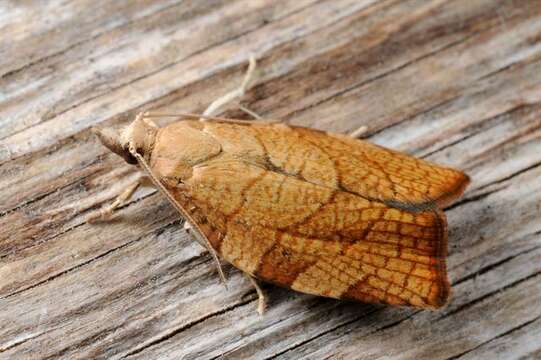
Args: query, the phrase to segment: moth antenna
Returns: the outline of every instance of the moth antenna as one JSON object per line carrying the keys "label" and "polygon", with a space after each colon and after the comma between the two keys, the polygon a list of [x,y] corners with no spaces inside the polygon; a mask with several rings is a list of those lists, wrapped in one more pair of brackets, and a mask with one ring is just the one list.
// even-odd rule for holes
{"label": "moth antenna", "polygon": [[[247,120],[235,119],[199,114],[184,112],[177,112],[175,113],[146,113],[144,118],[157,118],[166,117],[183,118],[197,120],[203,119],[206,120],[212,120],[220,122],[232,123],[237,124],[255,124],[253,123],[262,124],[275,124],[284,122],[283,120],[275,119],[266,119],[259,117],[257,123],[252,120]],[[252,112],[254,115],[258,115]]]}
{"label": "moth antenna", "polygon": [[194,232],[200,239],[212,256],[216,264],[220,278],[226,289],[228,289],[225,276],[223,272],[221,263],[215,251],[209,241],[195,221],[189,214],[174,198],[171,194],[161,183],[155,176],[144,158],[136,151],[134,146],[130,142],[129,151],[132,155],[146,172],[154,185],[167,197],[170,202],[190,224],[195,231]]}

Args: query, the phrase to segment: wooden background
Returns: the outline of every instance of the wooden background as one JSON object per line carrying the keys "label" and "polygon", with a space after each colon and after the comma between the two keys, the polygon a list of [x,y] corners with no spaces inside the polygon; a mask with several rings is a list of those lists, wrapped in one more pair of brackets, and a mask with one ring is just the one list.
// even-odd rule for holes
{"label": "wooden background", "polygon": [[[490,359],[541,358],[541,1],[535,0],[231,0],[148,0],[126,1],[92,0],[1,0],[0,13],[0,359],[82,358],[141,359]],[[142,109],[200,111],[215,98],[239,85],[250,53],[260,61],[257,81],[241,103],[266,117],[287,119],[290,123],[343,132],[368,125],[368,140],[467,171],[473,180],[463,199],[447,208],[450,230],[448,267],[454,293],[449,306],[437,312],[340,302],[300,294],[266,285],[270,306],[263,318],[256,313],[256,293],[241,273],[229,267],[229,291],[221,286],[210,256],[182,230],[182,221],[162,195],[145,188],[108,223],[89,224],[84,221],[90,212],[111,200],[135,175],[134,169],[100,145],[89,129],[94,125],[122,125]],[[49,212],[72,204],[88,210],[78,212],[66,210],[51,217]]]}

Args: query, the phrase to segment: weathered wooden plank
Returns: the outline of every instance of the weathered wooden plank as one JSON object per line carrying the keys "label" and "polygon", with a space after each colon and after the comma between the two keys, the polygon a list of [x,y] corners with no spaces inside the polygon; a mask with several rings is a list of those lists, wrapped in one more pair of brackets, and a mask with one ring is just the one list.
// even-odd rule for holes
{"label": "weathered wooden plank", "polygon": [[460,359],[478,359],[479,357],[496,358],[519,358],[523,359],[534,358],[538,358],[541,354],[537,345],[538,335],[541,332],[540,317],[522,324],[477,347],[462,355]]}
{"label": "weathered wooden plank", "polygon": [[[140,0],[128,2],[90,1],[67,1],[55,0],[44,2],[39,0],[35,1],[27,1],[7,0],[0,3],[0,26],[3,36],[0,40],[0,67],[2,71],[2,76],[29,71],[29,67],[48,60],[52,57],[58,56],[72,48],[83,44],[103,34],[139,21],[144,18],[173,11],[175,6],[180,7],[181,0],[158,1]],[[186,11],[190,10],[190,4],[183,2],[182,10]],[[211,9],[211,2],[206,2],[204,9]]]}
{"label": "weathered wooden plank", "polygon": [[[32,94],[24,94],[24,105],[22,110],[15,109],[5,115],[12,120],[29,117],[32,124],[3,138],[4,151],[0,156],[0,162],[40,149],[119,113],[121,107],[128,111],[194,82],[203,79],[216,72],[245,62],[249,53],[260,54],[266,50],[330,24],[366,6],[366,1],[341,0],[323,4],[317,4],[302,11],[302,3],[292,1],[276,7],[287,11],[276,10],[276,17],[269,22],[266,16],[254,10],[255,4],[267,4],[263,1],[253,2],[245,1],[234,8],[241,19],[252,19],[256,24],[244,25],[231,34],[221,29],[239,23],[226,16],[213,15],[223,23],[184,24],[178,28],[178,33],[169,34],[155,31],[143,31],[142,38],[134,29],[129,33],[132,43],[113,51],[98,47],[103,53],[96,54],[103,63],[98,62],[95,69],[85,56],[78,68],[70,64],[62,82],[46,93],[32,90]],[[44,103],[42,109],[49,112],[59,101],[66,102],[65,95],[74,92],[73,83],[85,86],[85,91],[77,92],[67,98],[73,102],[54,110],[52,114],[39,114],[37,120],[34,112],[29,112],[32,95],[37,95],[35,106]],[[167,51],[172,52],[178,57],[165,63],[161,59],[168,59]],[[197,26],[207,26],[210,32],[197,32]],[[214,34],[225,37],[214,40]],[[22,100],[10,99],[16,105]],[[183,44],[182,52],[178,50],[179,44]],[[47,137],[39,136],[43,132],[47,133]],[[153,47],[142,45],[153,43]],[[308,17],[307,13],[318,15]],[[162,23],[159,17],[155,22]],[[146,64],[153,65],[150,69]],[[195,48],[189,48],[192,43]]]}
{"label": "weathered wooden plank", "polygon": [[[0,358],[221,358],[462,358],[535,356],[541,348],[539,327],[541,224],[539,220],[541,185],[541,4],[533,1],[301,1],[171,1],[95,2],[55,0],[40,8],[41,2],[3,2],[0,6],[0,28],[6,35],[0,43],[0,63],[0,206]],[[243,103],[261,114],[327,130],[348,131],[362,124],[369,125],[369,140],[467,170],[473,181],[463,200],[447,209],[450,227],[449,272],[455,293],[450,305],[438,313],[341,302],[301,295],[268,285],[270,308],[262,319],[255,312],[256,296],[248,281],[231,268],[228,292],[219,283],[210,257],[181,230],[181,221],[163,198],[152,189],[141,189],[110,223],[86,224],[85,215],[111,198],[128,183],[135,170],[105,150],[87,130],[94,124],[123,125],[140,109],[200,111],[208,102],[239,84],[249,52],[259,57],[259,77]],[[84,208],[82,212],[64,211],[51,218],[46,212],[76,203]],[[39,17],[46,10],[61,16]]]}

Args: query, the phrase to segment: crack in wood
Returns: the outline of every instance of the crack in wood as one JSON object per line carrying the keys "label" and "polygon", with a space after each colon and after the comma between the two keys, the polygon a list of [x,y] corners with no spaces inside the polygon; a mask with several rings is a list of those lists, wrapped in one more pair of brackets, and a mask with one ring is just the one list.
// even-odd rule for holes
{"label": "crack in wood", "polygon": [[[507,186],[503,186],[498,188],[489,190],[483,193],[479,193],[473,196],[467,196],[460,200],[445,208],[446,211],[453,210],[469,203],[478,201],[507,188]],[[478,192],[498,184],[502,184],[506,182],[540,166],[541,162],[538,162],[531,165],[521,169],[501,179],[495,180],[480,187],[471,189],[470,192],[474,191]]]}
{"label": "crack in wood", "polygon": [[[427,114],[433,111],[443,108],[457,99],[461,97],[461,95],[454,95],[449,98],[439,101],[427,108],[414,114],[398,120],[398,121],[382,127],[373,131],[370,131],[366,136],[366,138],[371,138],[379,134],[394,128],[402,124],[415,119],[416,118]],[[422,158],[426,158],[429,154],[427,154],[422,156]]]}
{"label": "crack in wood", "polygon": [[[318,339],[325,335],[332,333],[341,328],[352,324],[369,315],[373,315],[374,313],[383,311],[385,309],[382,307],[378,307],[360,316],[346,322],[340,324],[311,338],[306,339],[303,341],[286,348],[279,352],[268,357],[265,357],[264,360],[268,360],[275,359],[291,351],[307,344]],[[396,326],[411,318],[415,315],[421,312],[419,309],[418,311],[414,311],[402,318],[396,321],[381,327],[362,336],[365,337],[377,333]],[[216,360],[220,357],[215,357],[210,360]]]}
{"label": "crack in wood", "polygon": [[258,299],[254,291],[254,296],[250,299],[244,300],[233,304],[218,311],[213,312],[209,314],[203,316],[195,320],[191,321],[184,325],[162,336],[130,351],[126,354],[119,359],[125,359],[130,357],[136,354],[140,353],[149,348],[157,345],[172,338],[178,334],[195,326],[206,321],[207,320],[216,316],[219,316],[255,301]]}
{"label": "crack in wood", "polygon": [[[12,297],[21,293],[42,285],[53,280],[62,276],[78,270],[79,269],[101,259],[126,247],[138,242],[150,234],[145,234],[135,239],[130,241],[129,241],[119,246],[115,247],[85,261],[51,276],[43,280],[28,286],[12,292],[0,297],[0,300]],[[177,224],[179,220],[175,220],[159,228],[158,230],[163,230],[169,227],[173,226]],[[80,223],[69,229],[63,233],[70,231],[75,228],[80,227],[86,223]]]}
{"label": "crack in wood", "polygon": [[455,141],[453,141],[425,154],[420,157],[425,158],[442,151],[480,134],[486,131],[485,126],[493,122],[496,122],[501,119],[522,111],[531,107],[532,104],[517,104],[509,109],[491,117],[485,119],[479,120],[481,121],[470,126],[472,128],[477,129]]}
{"label": "crack in wood", "polygon": [[[299,113],[327,102],[331,101],[337,97],[359,88],[374,81],[375,81],[397,72],[408,66],[444,51],[466,42],[473,38],[481,35],[499,26],[496,24],[483,29],[482,31],[476,33],[472,33],[462,38],[448,44],[434,51],[425,54],[388,71],[374,77],[353,85],[326,98],[302,108],[296,110],[289,114],[290,119],[295,114]],[[459,97],[459,94],[450,99],[444,100],[428,109],[422,111],[409,117],[402,119],[397,122],[384,127],[370,133],[365,137],[371,137],[385,130],[398,125],[403,122],[411,119],[428,112],[445,104]],[[508,67],[505,66],[502,68],[497,70],[496,72]]]}
{"label": "crack in wood", "polygon": [[541,161],[534,163],[531,165],[521,169],[505,177],[484,185],[476,189],[477,190],[481,190],[485,189],[494,185],[500,184],[510,180],[523,174],[531,170],[535,169],[541,165]]}
{"label": "crack in wood", "polygon": [[[477,34],[472,34],[456,41],[450,43],[443,47],[431,52],[422,55],[405,63],[373,77],[350,86],[327,97],[302,108],[296,110],[287,115],[291,119],[294,115],[323,104],[332,101],[338,97],[348,93],[373,82],[381,79],[400,71],[413,64],[427,58],[465,42],[472,38],[477,36],[482,33]],[[399,122],[393,124],[387,128],[398,125],[402,120]],[[378,132],[374,132],[369,134],[372,136]],[[436,104],[437,107],[439,104]]]}
{"label": "crack in wood", "polygon": [[123,248],[128,246],[142,239],[141,237],[116,247],[83,262],[65,270],[51,276],[43,280],[28,286],[12,292],[0,297],[0,300],[9,298],[42,285],[55,279],[75,271],[82,267],[92,263],[95,261],[100,259]]}
{"label": "crack in wood", "polygon": [[23,344],[27,342],[43,335],[47,333],[49,331],[45,331],[35,334],[33,334],[22,339],[19,339],[6,344],[7,345],[1,345],[0,343],[0,353],[5,352],[17,346],[23,345]]}
{"label": "crack in wood", "polygon": [[62,49],[58,51],[38,59],[32,61],[17,68],[0,75],[0,81],[13,76],[29,68],[44,62],[52,58],[57,57],[79,46],[96,39],[103,35],[111,32],[131,25],[145,18],[151,17],[160,13],[166,11],[183,3],[185,0],[181,0],[173,4],[149,14],[147,14],[139,18],[129,18],[129,20],[119,25],[111,27],[104,31],[96,33],[96,34],[88,38],[77,41]]}
{"label": "crack in wood", "polygon": [[[76,344],[66,347],[51,355],[50,358],[57,358],[65,355],[69,352],[91,345],[104,339],[109,335],[114,334],[117,330],[122,329],[130,324],[128,319],[126,322],[109,327],[98,332],[82,340]],[[187,273],[203,263],[210,263],[212,260],[210,256],[206,256],[207,252],[203,254],[186,260],[176,266],[183,270],[181,276],[186,273]],[[178,277],[176,277],[161,283],[162,285],[174,280],[178,280]],[[127,293],[124,293],[120,296],[128,296],[130,289]],[[88,313],[89,309],[85,308]]]}
{"label": "crack in wood", "polygon": [[[83,221],[68,227],[68,228],[49,237],[44,238],[27,246],[17,248],[12,251],[2,255],[0,255],[0,260],[7,257],[13,256],[23,251],[45,243],[55,239],[72,231],[84,225],[88,225],[88,221]],[[155,190],[148,194],[132,200],[118,207],[116,212],[119,212],[120,210],[128,208],[133,205],[156,194],[158,190]],[[81,215],[93,210],[94,206],[80,213]],[[24,204],[25,206],[31,204],[32,202]],[[76,182],[72,183],[75,184]]]}
{"label": "crack in wood", "polygon": [[[474,278],[482,275],[520,256],[537,250],[537,249],[541,248],[541,244],[527,249],[505,258],[483,267],[472,273],[452,283],[453,287],[465,282]],[[527,237],[539,235],[541,231],[539,231],[525,236],[522,238],[527,238]]]}
{"label": "crack in wood", "polygon": [[[305,339],[305,340],[283,349],[283,350],[270,356],[264,358],[263,360],[268,360],[275,359],[283,355],[288,352],[312,342],[325,335],[333,332],[337,330],[341,327],[349,325],[354,323],[367,316],[374,314],[374,313],[382,310],[382,308],[377,308],[375,307],[372,309],[358,317],[353,318],[353,319],[339,325],[333,327],[311,338]],[[220,356],[214,357],[210,360],[217,360]]]}
{"label": "crack in wood", "polygon": [[434,321],[439,321],[457,314],[458,313],[468,309],[477,304],[487,299],[496,294],[504,292],[508,289],[520,284],[533,278],[541,274],[541,270],[526,277],[517,280],[509,284],[488,293],[478,298],[472,300],[443,315]]}
{"label": "crack in wood", "polygon": [[531,320],[527,321],[508,330],[492,338],[481,343],[470,349],[464,351],[458,354],[451,357],[448,357],[447,360],[455,360],[460,358],[467,354],[472,352],[481,347],[499,338],[500,338],[504,337],[529,325],[540,319],[541,319],[541,315],[540,315]]}
{"label": "crack in wood", "polygon": [[[45,198],[50,195],[58,192],[80,183],[86,180],[90,177],[97,174],[101,170],[97,169],[96,171],[89,173],[70,182],[64,184],[51,190],[38,195],[33,198],[28,200],[13,207],[0,212],[0,218],[9,214],[13,212],[29,206],[36,202]],[[85,170],[94,165],[98,163],[100,160],[97,156],[97,158],[77,169],[74,169],[75,172]]]}

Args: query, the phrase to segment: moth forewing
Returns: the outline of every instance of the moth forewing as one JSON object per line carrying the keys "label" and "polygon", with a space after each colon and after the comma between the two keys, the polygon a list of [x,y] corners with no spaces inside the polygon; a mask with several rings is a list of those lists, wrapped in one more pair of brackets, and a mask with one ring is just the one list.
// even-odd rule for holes
{"label": "moth forewing", "polygon": [[464,174],[357,140],[346,141],[340,137],[309,129],[269,124],[243,124],[229,122],[184,120],[157,130],[151,153],[147,154],[149,170],[183,211],[187,211],[191,221],[219,255],[244,272],[270,282],[304,292],[324,296],[432,308],[439,307],[446,302],[449,290],[445,266],[447,235],[445,214],[436,209],[409,211],[400,201],[420,205],[431,199],[435,205],[439,199],[459,196],[468,180]]}
{"label": "moth forewing", "polygon": [[[446,270],[447,240],[447,221],[441,209],[461,195],[470,180],[464,173],[346,136],[266,121],[248,121],[216,117],[212,114],[244,93],[256,63],[253,57],[242,85],[211,104],[204,114],[140,114],[124,131],[96,130],[102,143],[130,163],[140,167],[189,224],[199,242],[212,253],[224,280],[217,254],[246,274],[253,281],[254,277],[305,293],[335,298],[437,309],[445,304],[450,293]],[[184,119],[159,129],[149,118],[155,116],[180,116]],[[129,189],[104,212],[109,212],[133,191]],[[264,299],[260,288],[254,283],[260,296],[259,309],[264,309]],[[358,137],[360,130],[351,134]]]}

